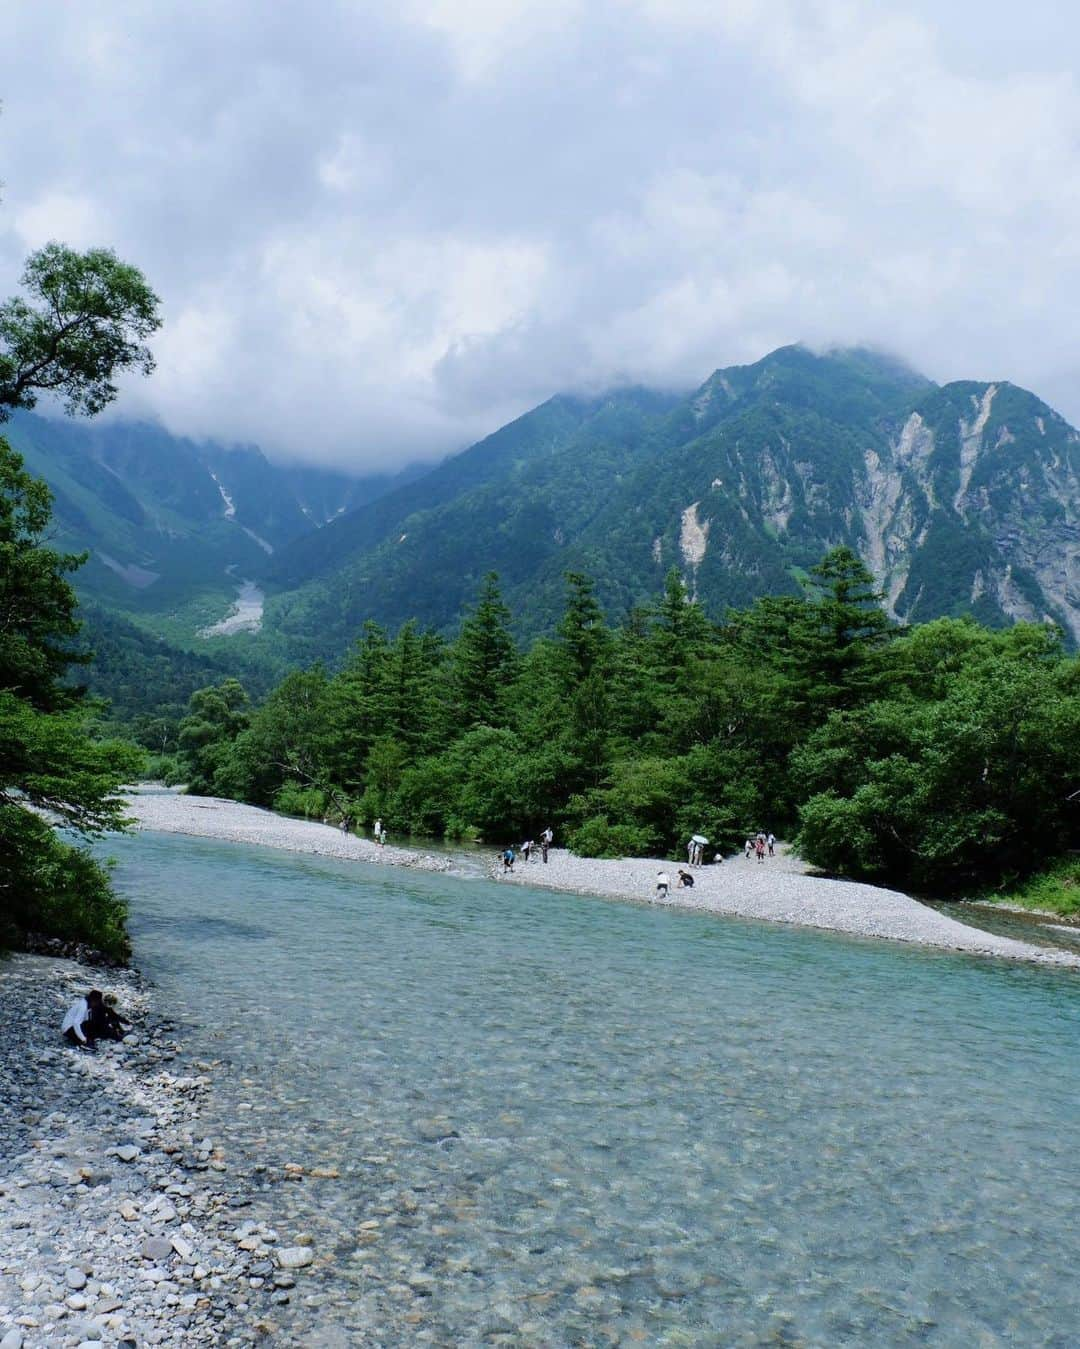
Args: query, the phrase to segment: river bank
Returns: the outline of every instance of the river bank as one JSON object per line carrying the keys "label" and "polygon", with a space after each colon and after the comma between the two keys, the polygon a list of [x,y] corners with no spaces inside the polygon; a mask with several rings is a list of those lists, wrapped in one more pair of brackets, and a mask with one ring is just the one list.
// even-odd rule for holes
{"label": "river bank", "polygon": [[[664,900],[656,897],[656,877],[661,868],[676,878],[676,865],[661,859],[584,859],[556,847],[546,865],[536,856],[527,863],[518,862],[514,874],[497,878],[504,884],[538,886],[562,891],[822,929],[862,937],[886,939],[946,950],[1080,968],[1080,955],[1052,950],[970,927],[897,891],[809,875],[795,857],[785,853],[761,863],[740,857],[694,869],[694,889],[671,888]],[[383,847],[320,823],[289,818],[231,801],[158,791],[134,793],[129,810],[140,828],[249,844],[344,859],[450,873],[477,874],[477,861],[387,845]]]}
{"label": "river bank", "polygon": [[[182,1029],[161,1015],[152,987],[135,972],[92,968],[71,960],[18,954],[0,961],[4,1035],[0,1045],[0,1345],[5,1349],[35,1349],[103,1343],[133,1346],[245,1345],[273,1333],[275,1305],[289,1300],[297,1279],[289,1269],[313,1258],[296,1237],[292,1253],[284,1236],[243,1221],[255,1172],[266,1171],[248,1159],[238,1168],[200,1128],[201,1110],[212,1088],[213,1062],[184,1063],[181,1056]],[[122,1044],[101,1043],[93,1054],[78,1050],[61,1039],[59,1027],[67,1006],[91,986],[116,995],[120,1013],[135,1027]],[[257,1177],[259,1187],[287,1177]]]}

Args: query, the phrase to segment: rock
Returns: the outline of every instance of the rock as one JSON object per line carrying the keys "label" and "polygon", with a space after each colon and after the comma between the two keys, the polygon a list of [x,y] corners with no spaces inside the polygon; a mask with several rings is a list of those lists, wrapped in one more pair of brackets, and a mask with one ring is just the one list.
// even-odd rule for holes
{"label": "rock", "polygon": [[190,1263],[193,1255],[193,1248],[191,1244],[183,1238],[179,1236],[172,1236],[171,1243],[173,1249],[183,1262]]}
{"label": "rock", "polygon": [[24,1341],[24,1336],[22,1331],[14,1327],[6,1333],[0,1341],[0,1349],[23,1349]]}
{"label": "rock", "polygon": [[132,1163],[139,1157],[140,1153],[138,1148],[130,1144],[126,1144],[114,1149],[114,1155],[123,1162],[128,1163]]}
{"label": "rock", "polygon": [[81,1293],[72,1293],[66,1300],[66,1304],[72,1311],[85,1311],[88,1305],[88,1299]]}
{"label": "rock", "polygon": [[87,1276],[82,1270],[76,1267],[72,1267],[67,1270],[65,1277],[66,1281],[68,1287],[74,1290],[81,1290],[87,1285]]}
{"label": "rock", "polygon": [[119,1212],[124,1221],[129,1222],[135,1221],[139,1217],[138,1209],[129,1201],[125,1200],[119,1207]]}
{"label": "rock", "polygon": [[294,1269],[306,1267],[314,1262],[314,1251],[308,1246],[298,1246],[280,1249],[275,1253],[280,1267],[286,1269]]}
{"label": "rock", "polygon": [[281,1290],[274,1293],[271,1298],[271,1303],[278,1305],[287,1305],[290,1301],[290,1296],[287,1291]]}
{"label": "rock", "polygon": [[144,1259],[158,1262],[168,1259],[173,1253],[172,1242],[166,1238],[158,1237],[152,1237],[144,1241],[140,1249]]}

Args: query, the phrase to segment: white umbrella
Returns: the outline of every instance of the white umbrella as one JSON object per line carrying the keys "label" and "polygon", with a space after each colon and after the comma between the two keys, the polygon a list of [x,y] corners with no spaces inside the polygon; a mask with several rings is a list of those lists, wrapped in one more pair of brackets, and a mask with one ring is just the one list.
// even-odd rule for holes
{"label": "white umbrella", "polygon": [[707,838],[699,834],[696,834],[690,838],[690,842],[701,845],[707,845],[709,841]]}

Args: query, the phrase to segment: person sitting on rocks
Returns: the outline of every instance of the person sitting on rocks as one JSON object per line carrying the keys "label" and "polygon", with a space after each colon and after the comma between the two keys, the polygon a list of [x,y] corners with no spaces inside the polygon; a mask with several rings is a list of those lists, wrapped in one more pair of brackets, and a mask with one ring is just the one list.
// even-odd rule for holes
{"label": "person sitting on rocks", "polygon": [[123,1021],[113,1007],[108,1004],[100,990],[94,989],[72,1004],[65,1016],[61,1029],[65,1037],[69,1042],[82,1048],[93,1048],[97,1039],[122,1040],[125,1033]]}

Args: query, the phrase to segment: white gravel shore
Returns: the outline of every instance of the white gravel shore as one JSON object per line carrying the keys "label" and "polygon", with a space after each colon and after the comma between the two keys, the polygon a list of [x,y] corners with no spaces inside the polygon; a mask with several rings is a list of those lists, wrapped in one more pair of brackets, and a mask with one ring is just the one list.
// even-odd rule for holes
{"label": "white gravel shore", "polygon": [[[656,876],[661,869],[677,880],[677,864],[659,859],[590,859],[552,848],[547,865],[536,855],[529,863],[518,862],[513,875],[499,878],[501,883],[525,885],[696,910],[912,943],[947,950],[1080,968],[1080,954],[1037,946],[972,928],[897,891],[809,875],[795,857],[783,852],[761,864],[741,857],[694,869],[694,889],[671,888],[665,900],[656,899]],[[383,847],[320,823],[279,816],[272,812],[226,800],[160,792],[137,792],[130,798],[130,812],[140,828],[266,846],[284,850],[435,871],[477,873],[476,860],[422,852],[388,845]]]}

